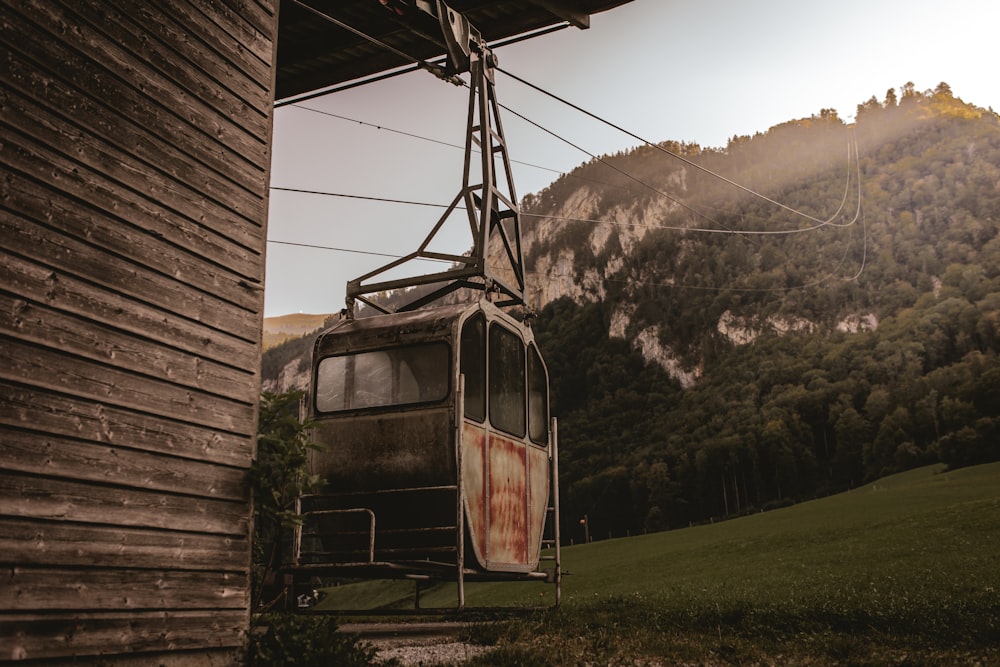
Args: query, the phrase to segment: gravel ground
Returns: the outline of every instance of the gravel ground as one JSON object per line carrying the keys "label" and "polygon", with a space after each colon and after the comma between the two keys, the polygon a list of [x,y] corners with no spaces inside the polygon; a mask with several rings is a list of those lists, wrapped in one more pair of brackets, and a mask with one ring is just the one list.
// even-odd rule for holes
{"label": "gravel ground", "polygon": [[426,623],[363,623],[341,626],[340,630],[358,635],[360,639],[376,647],[380,660],[396,659],[403,667],[430,667],[434,665],[449,665],[463,662],[492,648],[458,641],[458,635],[465,624],[450,622],[430,622]]}
{"label": "gravel ground", "polygon": [[[458,642],[447,643],[412,645],[402,645],[383,648],[379,647],[378,652],[379,658],[385,660],[395,658],[403,667],[432,666],[430,665],[461,663],[490,649],[489,647]],[[377,647],[379,642],[373,642]]]}

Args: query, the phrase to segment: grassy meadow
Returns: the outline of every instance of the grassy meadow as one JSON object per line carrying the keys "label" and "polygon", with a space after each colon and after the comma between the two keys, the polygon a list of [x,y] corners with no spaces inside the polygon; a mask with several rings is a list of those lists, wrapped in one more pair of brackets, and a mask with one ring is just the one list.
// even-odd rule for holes
{"label": "grassy meadow", "polygon": [[[561,609],[472,626],[469,639],[498,646],[470,665],[751,664],[814,665],[978,664],[1000,666],[1000,462],[948,472],[932,466],[889,477],[851,492],[710,525],[564,548],[563,603]],[[550,585],[509,583],[468,585],[468,605],[550,604]],[[409,594],[413,585],[394,582],[341,587],[335,596],[375,595],[382,605]],[[423,593],[424,606],[454,605],[454,584]]]}

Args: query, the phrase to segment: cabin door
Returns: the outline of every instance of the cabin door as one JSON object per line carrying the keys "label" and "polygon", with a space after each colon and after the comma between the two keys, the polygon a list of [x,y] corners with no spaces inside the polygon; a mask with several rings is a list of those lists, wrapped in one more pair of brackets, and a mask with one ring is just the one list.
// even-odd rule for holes
{"label": "cabin door", "polygon": [[480,566],[490,571],[531,571],[537,566],[549,492],[547,377],[535,345],[527,345],[517,331],[499,322],[487,323],[480,314],[466,322],[462,332],[461,351],[461,371],[465,376],[464,414],[461,443],[462,479],[470,541]]}

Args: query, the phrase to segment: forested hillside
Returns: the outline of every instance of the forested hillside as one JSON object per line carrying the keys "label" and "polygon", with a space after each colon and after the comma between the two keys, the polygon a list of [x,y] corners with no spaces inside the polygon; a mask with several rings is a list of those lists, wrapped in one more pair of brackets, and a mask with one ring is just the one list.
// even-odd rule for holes
{"label": "forested hillside", "polygon": [[858,105],[855,122],[848,125],[831,109],[713,149],[668,142],[590,161],[522,202],[532,304],[541,312],[534,326],[552,377],[553,412],[559,417],[563,502],[568,527],[587,514],[593,538],[667,528],[770,507],[855,486],[877,476],[940,460],[955,466],[1000,458],[1000,364],[996,358],[1000,323],[1000,121],[996,113],[960,101],[945,84],[922,94],[909,85]]}

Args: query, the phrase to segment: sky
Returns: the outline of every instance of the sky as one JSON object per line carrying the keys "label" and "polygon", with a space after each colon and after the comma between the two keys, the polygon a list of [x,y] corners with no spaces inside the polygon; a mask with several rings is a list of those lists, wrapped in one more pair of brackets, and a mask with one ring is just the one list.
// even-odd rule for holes
{"label": "sky", "polygon": [[[844,121],[852,121],[858,104],[912,81],[920,92],[948,82],[954,95],[977,106],[1000,111],[996,39],[1000,5],[994,0],[847,0],[819,3],[790,0],[638,0],[592,17],[589,30],[571,28],[496,50],[500,67],[652,142],[674,140],[721,148],[735,135],[750,135],[833,107]],[[441,215],[440,208],[356,199],[361,196],[448,205],[461,189],[463,151],[445,144],[464,144],[468,91],[418,71],[275,110],[264,315],[335,312],[343,308],[346,283],[417,247]],[[595,155],[636,148],[639,142],[529,88],[502,73],[496,73],[496,91],[499,102]],[[501,115],[518,198],[538,191],[591,157],[514,116]],[[434,248],[460,254],[471,246],[467,227],[463,233],[440,235]],[[289,192],[274,187],[344,194],[353,198]],[[411,274],[441,269],[413,266]]]}

